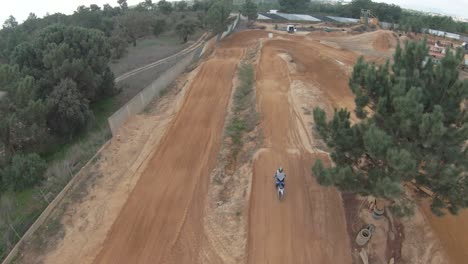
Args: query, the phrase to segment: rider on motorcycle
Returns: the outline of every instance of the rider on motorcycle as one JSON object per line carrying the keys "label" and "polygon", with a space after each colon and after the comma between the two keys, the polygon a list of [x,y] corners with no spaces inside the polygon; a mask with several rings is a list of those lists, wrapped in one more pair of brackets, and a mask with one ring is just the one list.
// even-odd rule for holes
{"label": "rider on motorcycle", "polygon": [[281,184],[284,188],[286,175],[284,172],[282,167],[279,167],[274,176],[276,183],[276,187],[277,187]]}

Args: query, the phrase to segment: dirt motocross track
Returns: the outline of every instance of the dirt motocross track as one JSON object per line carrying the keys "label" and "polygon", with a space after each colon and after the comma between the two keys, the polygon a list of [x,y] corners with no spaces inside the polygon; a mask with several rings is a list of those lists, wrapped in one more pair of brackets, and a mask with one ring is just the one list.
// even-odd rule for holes
{"label": "dirt motocross track", "polygon": [[215,164],[222,135],[222,131],[234,75],[239,61],[242,55],[242,49],[225,49],[219,48],[214,57],[203,64],[187,95],[185,102],[172,125],[158,147],[148,166],[135,187],[108,235],[101,251],[94,262],[103,263],[197,263],[200,243],[203,238],[203,211],[210,171]]}
{"label": "dirt motocross track", "polygon": [[[291,40],[265,41],[257,71],[258,108],[262,117],[261,123],[267,146],[256,155],[251,196],[247,259],[251,263],[351,263],[350,250],[343,207],[340,195],[335,190],[321,187],[316,183],[310,173],[310,167],[318,157],[329,163],[327,155],[320,151],[312,151],[309,125],[299,118],[298,110],[292,104],[290,86],[293,79],[316,82],[320,87],[334,84],[327,93],[331,102],[339,98],[352,106],[352,96],[346,88],[347,78],[338,62],[325,58],[327,47],[322,54],[316,48]],[[248,32],[236,33],[215,49],[215,56],[203,63],[188,93],[184,104],[159,146],[112,227],[94,263],[200,263],[201,245],[204,239],[203,222],[203,211],[209,180],[209,173],[215,166],[234,76],[247,44],[266,36],[266,32]],[[280,204],[276,198],[272,178],[275,168],[282,165],[288,174],[285,200]],[[288,63],[280,57],[287,49],[293,51],[290,56],[301,61],[294,73],[290,71]],[[311,65],[315,71],[309,72]],[[354,60],[353,56],[344,59]]]}
{"label": "dirt motocross track", "polygon": [[[257,103],[262,116],[262,127],[266,141],[266,148],[259,153],[254,165],[254,174],[251,198],[249,233],[248,263],[351,263],[350,248],[346,230],[346,224],[341,197],[334,189],[320,187],[312,177],[310,169],[315,160],[319,158],[329,164],[328,155],[316,149],[312,150],[311,126],[302,120],[291,90],[294,80],[302,80],[324,87],[332,80],[335,86],[330,86],[327,97],[339,96],[335,91],[346,86],[347,79],[336,75],[341,71],[339,64],[328,59],[318,48],[293,41],[279,40],[265,42],[257,72]],[[274,170],[279,166],[283,166],[287,175],[284,201],[279,202],[276,197],[273,178]],[[341,91],[341,96],[344,101],[348,98],[352,99],[351,95]]]}

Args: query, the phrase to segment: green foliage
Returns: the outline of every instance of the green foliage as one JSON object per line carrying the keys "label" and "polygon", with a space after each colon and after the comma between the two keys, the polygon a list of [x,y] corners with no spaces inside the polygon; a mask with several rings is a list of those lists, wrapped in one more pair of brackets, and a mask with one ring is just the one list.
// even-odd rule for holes
{"label": "green foliage", "polygon": [[83,129],[92,115],[89,109],[88,101],[80,93],[75,82],[70,79],[64,79],[56,86],[54,88],[52,92],[47,99],[47,103],[49,111],[48,118],[48,125],[54,133],[71,136]]}
{"label": "green foliage", "polygon": [[127,11],[128,9],[128,5],[127,0],[117,0],[117,2],[122,10]]}
{"label": "green foliage", "polygon": [[4,22],[3,27],[5,29],[12,29],[18,26],[18,22],[16,20],[14,16],[10,15],[8,19]]}
{"label": "green foliage", "polygon": [[209,9],[205,17],[208,28],[215,34],[220,33],[226,30],[227,26],[229,25],[229,21],[228,19],[231,11],[231,7],[227,1],[223,0],[214,3]]}
{"label": "green foliage", "polygon": [[389,207],[389,208],[394,215],[401,218],[404,217],[409,217],[414,215],[415,211],[415,204],[409,200],[407,199],[403,199],[390,206]]}
{"label": "green foliage", "polygon": [[194,34],[196,30],[197,26],[197,22],[193,20],[186,20],[176,25],[176,31],[183,41],[183,43],[186,43],[188,39],[189,36]]}
{"label": "green foliage", "polygon": [[147,12],[140,12],[133,10],[129,10],[122,16],[118,18],[118,24],[126,34],[129,40],[132,42],[133,46],[136,46],[137,39],[147,35],[151,32],[153,20],[153,18],[151,14]]}
{"label": "green foliage", "polygon": [[164,32],[167,26],[166,20],[164,19],[155,19],[152,25],[152,31],[155,36],[158,36]]}
{"label": "green foliage", "polygon": [[168,15],[166,14],[170,14],[173,10],[172,4],[170,2],[163,0],[162,0],[158,2],[157,7],[158,5],[158,10],[162,13]]}
{"label": "green foliage", "polygon": [[77,84],[78,89],[84,97],[91,101],[93,101],[110,92],[113,88],[113,82],[109,88],[109,83],[104,82],[109,71],[108,64],[110,57],[110,47],[107,39],[102,32],[94,30],[77,27],[68,27],[60,25],[54,25],[45,29],[32,41],[27,43],[23,43],[17,47],[12,55],[12,63],[19,65],[20,70],[24,74],[32,76],[38,84],[38,97],[45,99],[55,85],[56,85],[63,79],[69,78]]}
{"label": "green foliage", "polygon": [[128,40],[128,36],[127,35],[122,27],[117,27],[114,31],[109,39],[109,43],[111,48],[111,58],[115,60],[121,58],[125,54],[126,54],[128,46],[129,46]]}
{"label": "green foliage", "polygon": [[406,31],[418,32],[422,32],[422,28],[428,28],[436,30],[440,30],[449,32],[468,33],[468,23],[464,22],[460,22],[454,21],[452,17],[446,16],[436,16],[426,15],[421,13],[409,12],[404,12],[401,21],[399,22],[400,28]]}
{"label": "green foliage", "polygon": [[30,41],[17,46],[12,55],[11,64],[0,65],[0,83],[8,92],[7,97],[3,99],[0,108],[0,142],[5,148],[5,161],[9,162],[13,153],[29,152],[33,151],[42,153],[48,148],[47,144],[51,134],[69,137],[81,131],[91,116],[88,107],[88,101],[95,101],[112,93],[114,88],[114,77],[108,66],[110,54],[110,47],[104,34],[98,31],[76,27],[68,27],[61,25],[55,25],[44,29]]}
{"label": "green foliage", "polygon": [[[433,213],[440,214],[445,207],[452,213],[457,213],[460,208],[468,207],[468,180],[465,175],[468,164],[465,143],[468,139],[467,112],[461,108],[462,102],[468,98],[468,81],[459,81],[457,67],[463,56],[462,51],[453,52],[449,51],[440,64],[435,65],[428,57],[428,48],[424,42],[408,42],[404,50],[397,46],[392,66],[389,62],[383,65],[368,63],[361,58],[357,62],[348,84],[356,97],[356,114],[362,121],[351,126],[349,111],[344,110],[336,111],[332,120],[327,123],[324,111],[319,109],[314,110],[315,127],[329,147],[333,148],[331,156],[337,167],[325,168],[319,161],[314,165],[313,171],[319,182],[325,185],[334,185],[343,190],[353,191],[366,195],[394,199],[401,195],[401,182],[414,181],[429,188],[435,193],[432,203]],[[372,109],[372,115],[368,115],[363,109]]]}
{"label": "green foliage", "polygon": [[175,10],[176,10],[180,12],[187,10],[188,6],[187,2],[185,1],[178,1],[174,3]]}
{"label": "green foliage", "polygon": [[206,14],[212,5],[214,4],[215,0],[203,1],[195,0],[192,6],[192,10],[195,11],[201,11]]}
{"label": "green foliage", "polygon": [[10,160],[12,153],[24,150],[42,143],[47,132],[45,115],[47,110],[42,101],[35,96],[36,86],[33,78],[29,76],[23,77],[19,75],[18,67],[14,67],[9,65],[2,65],[0,68],[0,83],[9,82],[8,89],[8,96],[2,99],[0,106],[0,143],[5,147],[5,157],[6,161]]}
{"label": "green foliage", "polygon": [[[245,133],[250,131],[254,128],[255,124],[249,119],[255,119],[248,115],[243,114],[244,111],[248,111],[249,107],[251,107],[251,103],[249,99],[253,91],[254,79],[254,71],[253,67],[249,64],[242,64],[239,70],[240,85],[236,89],[234,96],[234,115],[233,119],[230,123],[227,128],[227,133],[230,137],[232,141],[233,145],[234,155],[236,156],[238,152],[241,148],[243,144],[242,138]],[[255,116],[254,112],[248,114]]]}
{"label": "green foliage", "polygon": [[24,155],[20,154],[14,156],[11,163],[3,172],[3,178],[8,185],[12,187],[16,191],[20,191],[30,187],[34,185],[40,181],[43,177],[46,167],[46,163],[36,154],[28,154]]}
{"label": "green foliage", "polygon": [[242,15],[246,16],[250,22],[251,21],[256,20],[258,16],[257,5],[251,0],[246,0],[244,4],[242,6]]}
{"label": "green foliage", "polygon": [[281,11],[286,12],[300,12],[306,9],[307,5],[309,1],[307,0],[279,0],[279,3],[281,7]]}

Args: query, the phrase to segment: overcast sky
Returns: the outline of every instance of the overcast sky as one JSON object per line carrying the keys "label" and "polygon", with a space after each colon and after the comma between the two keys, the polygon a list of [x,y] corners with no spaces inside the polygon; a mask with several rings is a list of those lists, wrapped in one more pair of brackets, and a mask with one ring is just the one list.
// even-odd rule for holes
{"label": "overcast sky", "polygon": [[442,13],[450,15],[454,15],[462,17],[468,18],[468,0],[376,0],[379,2],[393,3],[405,8],[409,8],[417,10],[433,12]]}
{"label": "overcast sky", "polygon": [[[48,11],[51,14],[59,12],[61,13],[70,14],[80,5],[88,6],[91,4],[96,4],[100,6],[106,3],[108,3],[115,7],[117,0],[0,0],[0,18],[1,24],[11,15],[15,16],[18,21],[21,22],[26,19],[29,13],[32,12],[40,17],[44,16]],[[394,3],[404,7],[419,10],[443,13],[461,16],[468,18],[468,0],[376,0],[380,2]],[[129,5],[133,5],[143,1],[144,0],[128,0]],[[157,0],[153,0],[153,2],[157,2]]]}

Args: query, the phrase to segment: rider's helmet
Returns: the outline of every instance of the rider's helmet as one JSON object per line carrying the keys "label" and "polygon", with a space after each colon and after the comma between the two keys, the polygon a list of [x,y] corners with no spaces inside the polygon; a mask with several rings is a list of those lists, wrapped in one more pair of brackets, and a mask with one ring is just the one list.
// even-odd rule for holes
{"label": "rider's helmet", "polygon": [[283,173],[283,168],[281,167],[279,167],[278,171],[281,173]]}

